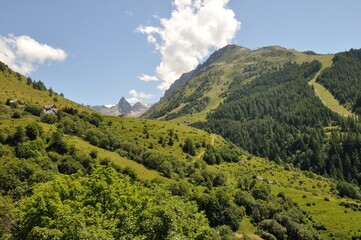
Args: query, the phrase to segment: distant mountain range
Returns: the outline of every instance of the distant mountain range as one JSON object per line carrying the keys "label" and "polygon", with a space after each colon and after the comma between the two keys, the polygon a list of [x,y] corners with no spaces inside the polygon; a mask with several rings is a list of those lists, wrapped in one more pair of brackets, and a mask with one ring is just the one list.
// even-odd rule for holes
{"label": "distant mountain range", "polygon": [[138,102],[133,105],[133,107],[123,96],[116,105],[109,107],[104,105],[96,106],[87,106],[90,108],[100,113],[107,115],[115,116],[122,115],[130,117],[138,117],[140,116],[149,109],[152,105],[153,104],[143,103]]}

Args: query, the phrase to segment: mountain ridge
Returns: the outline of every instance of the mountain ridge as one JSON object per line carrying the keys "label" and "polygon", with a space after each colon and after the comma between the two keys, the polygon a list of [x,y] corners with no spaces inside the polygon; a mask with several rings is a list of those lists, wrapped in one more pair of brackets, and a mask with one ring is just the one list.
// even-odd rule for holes
{"label": "mountain ridge", "polygon": [[114,116],[118,116],[139,117],[145,112],[153,105],[151,104],[138,102],[136,103],[132,106],[125,98],[126,97],[121,97],[121,98],[117,104],[113,106],[109,107],[103,105],[89,106],[91,105],[86,106],[100,113],[107,115]]}
{"label": "mountain ridge", "polygon": [[[164,96],[146,112],[141,116],[145,118],[172,120],[173,119],[180,119],[179,122],[191,122],[201,120],[205,120],[206,114],[217,107],[223,100],[228,91],[229,84],[238,76],[248,74],[247,79],[250,81],[261,72],[273,67],[278,67],[286,62],[307,60],[307,54],[288,49],[278,46],[272,46],[260,48],[255,50],[235,45],[228,45],[211,54],[205,62],[199,65],[193,70],[183,75],[171,85],[169,92],[166,92]],[[202,103],[202,111],[193,108],[197,100]],[[208,97],[207,99],[201,99],[200,95]],[[316,58],[320,55],[315,55],[311,58]],[[183,118],[178,115],[180,111]]]}

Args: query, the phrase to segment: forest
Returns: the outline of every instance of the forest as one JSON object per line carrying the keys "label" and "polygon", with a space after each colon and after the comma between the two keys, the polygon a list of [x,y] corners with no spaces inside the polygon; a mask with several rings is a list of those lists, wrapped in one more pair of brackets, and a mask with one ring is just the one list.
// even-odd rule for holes
{"label": "forest", "polygon": [[360,91],[361,85],[361,49],[358,50],[352,49],[350,51],[339,53],[333,58],[333,62],[332,66],[324,71],[316,80],[318,82],[327,88],[337,100],[355,113],[361,116],[361,95]]}
{"label": "forest", "polygon": [[241,76],[233,81],[230,93],[219,107],[207,116],[207,121],[193,124],[193,126],[202,128],[208,131],[217,133],[230,140],[237,145],[258,156],[266,157],[278,163],[291,164],[304,170],[309,170],[319,174],[354,183],[361,185],[361,166],[360,162],[361,138],[360,134],[361,126],[357,118],[344,118],[333,112],[323,105],[319,98],[315,96],[313,89],[308,84],[308,80],[312,78],[321,67],[321,63],[316,61],[299,65],[294,63],[289,63],[278,70],[273,69],[257,78],[248,84],[244,84]]}

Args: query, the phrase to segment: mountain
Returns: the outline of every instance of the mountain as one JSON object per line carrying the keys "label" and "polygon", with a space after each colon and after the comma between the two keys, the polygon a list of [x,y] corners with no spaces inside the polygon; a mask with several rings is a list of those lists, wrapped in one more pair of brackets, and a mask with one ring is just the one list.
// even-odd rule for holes
{"label": "mountain", "polygon": [[122,115],[130,117],[138,117],[140,116],[149,109],[152,105],[153,104],[142,103],[138,102],[132,106],[129,103],[123,96],[116,105],[110,107],[104,106],[106,105],[94,106],[87,106],[90,108],[100,113],[107,115],[113,116],[117,116]]}
{"label": "mountain", "polygon": [[179,122],[192,122],[200,120],[205,120],[206,114],[217,107],[225,98],[226,94],[230,91],[229,86],[232,81],[236,78],[242,77],[250,81],[260,74],[272,68],[276,68],[290,61],[296,61],[300,62],[304,60],[313,59],[320,57],[319,55],[309,55],[295,51],[276,46],[262,48],[254,50],[234,45],[228,45],[223,48],[215,52],[202,64],[192,71],[181,76],[181,78],[174,82],[161,100],[150,108],[143,116],[144,118],[161,119],[168,120],[175,119]]}
{"label": "mountain", "polygon": [[169,89],[165,91],[163,98],[165,98],[169,96],[175,91],[179,88],[186,84],[189,80],[198,75],[202,72],[207,70],[210,65],[217,62],[218,61],[223,57],[221,56],[229,56],[233,51],[237,51],[239,47],[235,45],[229,45],[217,51],[210,55],[210,57],[203,63],[197,66],[197,68],[187,73],[182,74],[181,77],[172,84]]}
{"label": "mountain", "polygon": [[[336,115],[323,105],[308,84],[310,78],[322,77],[324,62],[331,62],[333,56],[323,55],[311,56],[278,47],[266,48],[253,51],[233,46],[228,53],[217,54],[208,66],[203,68],[181,87],[190,98],[187,103],[179,103],[180,114],[170,121],[110,116],[106,116],[68,100],[43,84],[22,76],[0,62],[0,239],[9,239],[230,239],[241,238],[260,239],[358,239],[360,235],[360,192],[357,183],[359,164],[359,121]],[[239,55],[242,51],[255,61],[242,69],[237,64]],[[286,63],[288,51],[293,52],[296,63]],[[194,112],[188,115],[182,107],[189,103]],[[197,128],[180,123],[189,118]],[[44,108],[50,105],[56,109],[49,114],[45,113]],[[266,59],[270,63],[262,68],[258,62]],[[201,91],[199,97],[192,92],[192,86]],[[197,85],[194,79],[202,80],[204,89]],[[313,164],[317,169],[300,170]],[[139,103],[132,108],[143,109]],[[166,100],[179,92],[178,88]],[[229,81],[224,86],[219,80]],[[321,62],[312,62],[317,57]],[[244,148],[238,147],[246,141]],[[211,132],[219,132],[223,137]],[[328,154],[333,157],[327,161]]]}
{"label": "mountain", "polygon": [[[269,47],[253,50],[231,45],[219,50],[210,56],[203,67],[197,68],[198,76],[193,75],[190,79],[150,109],[142,116],[149,118],[168,120],[178,123],[185,123],[220,135],[255,155],[265,157],[278,163],[290,163],[301,169],[332,177],[338,180],[345,180],[356,183],[361,187],[361,159],[359,150],[361,146],[361,125],[357,116],[347,118],[340,114],[334,102],[354,111],[346,115],[351,116],[360,110],[361,72],[360,68],[361,50],[352,50],[334,55],[320,55],[310,51],[304,53],[277,47]],[[331,91],[326,95],[320,92],[320,83]]]}

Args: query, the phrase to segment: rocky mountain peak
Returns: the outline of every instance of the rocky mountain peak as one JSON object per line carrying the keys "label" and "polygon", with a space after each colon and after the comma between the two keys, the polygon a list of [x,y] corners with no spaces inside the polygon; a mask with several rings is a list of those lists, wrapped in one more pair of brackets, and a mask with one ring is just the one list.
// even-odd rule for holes
{"label": "rocky mountain peak", "polygon": [[150,108],[152,104],[147,104],[138,102],[132,106],[125,98],[126,97],[122,97],[117,104],[111,107],[107,107],[103,105],[99,106],[87,106],[90,108],[96,111],[106,115],[112,115],[114,116],[121,115],[133,117],[138,117],[140,116]]}

